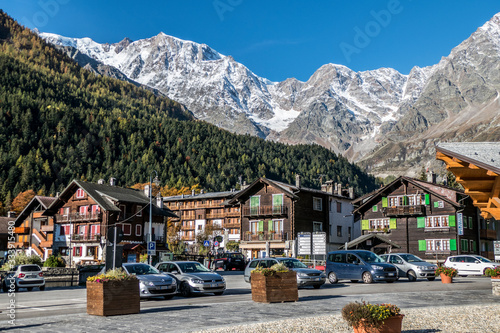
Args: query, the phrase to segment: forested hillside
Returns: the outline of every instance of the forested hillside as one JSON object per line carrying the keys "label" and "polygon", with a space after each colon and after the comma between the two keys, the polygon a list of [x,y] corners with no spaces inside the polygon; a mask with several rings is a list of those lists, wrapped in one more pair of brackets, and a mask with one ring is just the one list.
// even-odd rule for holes
{"label": "forested hillside", "polygon": [[227,190],[237,185],[239,176],[249,182],[260,176],[291,183],[299,173],[305,186],[319,187],[319,176],[355,187],[359,195],[375,188],[375,179],[369,176],[343,158],[317,145],[302,145],[292,146],[264,141],[256,137],[235,135],[203,122],[193,120],[189,112],[180,104],[125,82],[96,75],[80,67],[72,60],[48,45],[35,34],[19,25],[0,9],[0,200],[5,208],[19,192],[31,189],[40,194],[53,195],[65,187],[74,178],[93,181],[115,177],[121,187],[147,181],[153,169],[158,172],[161,183],[175,186],[199,184],[208,190]]}

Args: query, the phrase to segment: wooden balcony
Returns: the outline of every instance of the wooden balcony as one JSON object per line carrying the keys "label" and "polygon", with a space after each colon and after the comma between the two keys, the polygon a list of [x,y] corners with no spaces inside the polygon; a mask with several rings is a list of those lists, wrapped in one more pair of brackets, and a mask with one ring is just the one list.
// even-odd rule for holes
{"label": "wooden balcony", "polygon": [[52,225],[42,225],[41,227],[41,231],[44,232],[53,232],[54,228],[54,226]]}
{"label": "wooden balcony", "polygon": [[14,233],[17,234],[29,234],[30,232],[30,228],[28,227],[15,227],[14,229]]}
{"label": "wooden balcony", "polygon": [[72,241],[85,242],[99,242],[101,238],[101,235],[99,234],[72,234],[71,239]]}
{"label": "wooden balcony", "polygon": [[226,217],[239,217],[241,213],[242,212],[236,211],[238,212],[228,212],[226,213]]}
{"label": "wooden balcony", "polygon": [[223,226],[225,228],[240,228],[241,226],[242,225],[238,222],[239,223],[224,223]]}
{"label": "wooden balcony", "polygon": [[51,248],[53,244],[53,241],[51,240],[46,240],[48,241],[44,241],[40,242],[40,247],[45,248]]}
{"label": "wooden balcony", "polygon": [[95,213],[81,214],[75,213],[64,215],[56,214],[56,218],[57,222],[62,223],[67,221],[68,222],[88,222],[90,221],[95,222],[93,221],[98,222],[102,221],[102,213],[98,212],[100,213]]}
{"label": "wooden balcony", "polygon": [[287,206],[283,206],[279,205],[281,206],[268,206],[248,207],[243,207],[243,216],[248,217],[254,217],[275,216],[284,216],[288,215],[288,208]]}
{"label": "wooden balcony", "polygon": [[288,233],[282,232],[275,232],[263,231],[265,232],[250,233],[246,232],[243,236],[243,240],[245,241],[252,242],[275,241],[282,241],[289,240]]}
{"label": "wooden balcony", "polygon": [[29,246],[29,242],[27,241],[19,241],[14,243],[15,248],[28,248]]}
{"label": "wooden balcony", "polygon": [[421,216],[425,214],[425,206],[423,205],[406,205],[408,206],[403,206],[387,207],[383,209],[384,214],[389,217],[408,216]]}
{"label": "wooden balcony", "polygon": [[496,240],[497,238],[497,234],[496,230],[485,229],[481,229],[480,232],[480,237],[481,239]]}

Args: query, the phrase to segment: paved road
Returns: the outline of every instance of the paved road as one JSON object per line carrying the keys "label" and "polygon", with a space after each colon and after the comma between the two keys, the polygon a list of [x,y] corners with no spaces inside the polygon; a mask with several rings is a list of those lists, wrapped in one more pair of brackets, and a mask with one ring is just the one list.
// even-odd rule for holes
{"label": "paved road", "polygon": [[[228,288],[224,296],[206,296],[187,298],[176,297],[171,300],[149,300],[141,302],[141,314],[135,315],[99,318],[85,314],[86,290],[82,288],[54,289],[43,292],[19,292],[16,296],[16,326],[11,326],[7,321],[5,314],[0,314],[0,330],[4,329],[15,332],[94,332],[111,330],[124,331],[151,331],[188,332],[220,326],[269,321],[300,316],[305,317],[338,313],[346,303],[356,300],[364,300],[375,303],[388,302],[398,304],[402,309],[407,308],[469,304],[500,304],[500,298],[492,296],[490,279],[483,277],[456,278],[454,284],[446,285],[437,280],[433,282],[425,281],[410,282],[403,280],[392,284],[376,283],[368,285],[360,283],[327,284],[319,290],[309,289],[299,289],[299,301],[294,303],[266,304],[254,303],[251,299],[250,286],[244,282],[240,272],[225,272]],[[0,298],[0,306],[5,309],[9,301],[8,295],[1,293]]]}

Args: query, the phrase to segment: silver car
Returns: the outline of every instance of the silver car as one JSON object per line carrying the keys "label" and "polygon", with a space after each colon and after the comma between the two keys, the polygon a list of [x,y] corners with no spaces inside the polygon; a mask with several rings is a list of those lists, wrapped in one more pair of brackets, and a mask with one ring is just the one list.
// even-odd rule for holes
{"label": "silver car", "polygon": [[171,299],[177,292],[177,281],[172,277],[162,274],[154,267],[144,263],[124,263],[122,266],[128,275],[135,275],[139,281],[140,291],[140,298],[158,297],[162,297],[165,299]]}
{"label": "silver car", "polygon": [[45,290],[45,280],[43,276],[42,270],[39,265],[33,264],[24,264],[22,265],[14,266],[11,271],[9,271],[3,279],[2,288],[4,292],[8,292],[9,290],[13,290],[17,291],[21,288],[27,288],[28,291],[30,291],[35,287],[39,288],[41,291]]}
{"label": "silver car", "polygon": [[309,286],[313,286],[315,289],[319,289],[326,281],[326,274],[322,271],[315,269],[309,268],[299,260],[294,258],[276,258],[265,258],[255,259],[248,263],[244,272],[244,278],[246,282],[251,283],[251,271],[257,267],[268,268],[278,263],[283,263],[290,269],[297,273],[297,283],[298,287]]}
{"label": "silver car", "polygon": [[223,277],[209,269],[200,263],[195,261],[177,261],[175,262],[162,262],[157,264],[156,267],[160,272],[170,274],[178,280],[179,290],[182,296],[189,297],[194,294],[199,294],[212,293],[215,295],[222,295],[226,288],[226,283]]}
{"label": "silver car", "polygon": [[415,281],[418,279],[427,278],[427,280],[431,281],[435,280],[435,271],[437,268],[437,266],[425,261],[418,257],[412,254],[406,253],[392,253],[388,254],[384,254],[380,255],[385,261],[392,264],[398,268],[398,277],[407,277],[409,281]]}

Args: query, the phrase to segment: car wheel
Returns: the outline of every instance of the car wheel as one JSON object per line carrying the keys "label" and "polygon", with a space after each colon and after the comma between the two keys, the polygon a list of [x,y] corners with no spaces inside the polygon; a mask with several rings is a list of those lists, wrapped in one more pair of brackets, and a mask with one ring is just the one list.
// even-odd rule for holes
{"label": "car wheel", "polygon": [[435,277],[430,277],[426,279],[429,281],[434,281],[435,279]]}
{"label": "car wheel", "polygon": [[41,286],[39,288],[40,291],[44,291],[45,289],[45,285]]}
{"label": "car wheel", "polygon": [[173,298],[175,296],[173,295],[166,295],[162,297],[166,300],[169,300]]}
{"label": "car wheel", "polygon": [[191,296],[191,292],[190,287],[188,283],[185,282],[181,284],[180,288],[180,292],[183,297],[189,297]]}
{"label": "car wheel", "polygon": [[214,295],[218,296],[223,295],[224,292],[214,292]]}
{"label": "car wheel", "polygon": [[407,273],[408,280],[411,282],[416,281],[417,279],[416,273],[412,270],[409,270]]}
{"label": "car wheel", "polygon": [[333,272],[330,272],[328,276],[328,279],[331,284],[335,284],[339,282],[338,281],[337,275]]}
{"label": "car wheel", "polygon": [[352,283],[356,283],[360,280],[351,280]]}
{"label": "car wheel", "polygon": [[368,272],[364,272],[362,275],[362,279],[364,283],[368,284],[373,282],[373,278],[371,274]]}
{"label": "car wheel", "polygon": [[27,287],[28,292],[29,291],[32,291],[33,289],[33,287]]}
{"label": "car wheel", "polygon": [[320,289],[321,285],[314,285],[313,288],[316,289]]}

